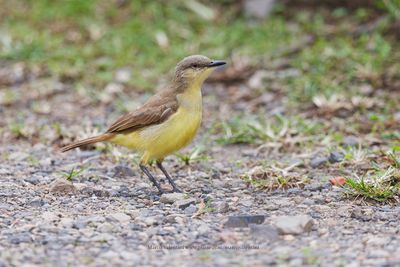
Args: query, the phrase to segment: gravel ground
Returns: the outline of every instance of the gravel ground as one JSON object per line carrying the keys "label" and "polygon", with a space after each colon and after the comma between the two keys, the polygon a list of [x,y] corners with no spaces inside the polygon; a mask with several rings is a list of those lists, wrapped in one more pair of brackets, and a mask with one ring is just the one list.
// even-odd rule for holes
{"label": "gravel ground", "polygon": [[[331,186],[327,180],[345,167],[334,162],[342,160],[340,154],[334,153],[328,157],[322,155],[328,145],[315,143],[308,147],[285,148],[285,140],[278,144],[282,150],[272,146],[262,148],[256,145],[210,145],[206,154],[208,159],[193,161],[188,167],[175,157],[169,157],[164,164],[176,178],[176,183],[186,194],[167,194],[160,197],[134,163],[137,158],[129,158],[126,150],[116,149],[102,153],[100,147],[96,150],[76,150],[63,154],[59,152],[59,147],[68,142],[75,136],[84,137],[95,133],[96,126],[106,127],[106,122],[120,114],[110,102],[115,96],[105,90],[98,101],[92,95],[72,90],[71,85],[47,77],[39,71],[18,83],[14,82],[14,67],[3,66],[3,78],[16,86],[10,86],[19,96],[5,108],[0,107],[0,124],[5,130],[0,132],[0,266],[165,266],[171,263],[177,266],[279,265],[284,266],[400,266],[400,227],[398,221],[400,206],[375,203],[346,197],[341,188]],[[278,92],[261,95],[248,91],[246,87],[214,85],[205,87],[205,105],[202,131],[196,140],[186,151],[190,151],[203,140],[212,124],[237,112],[256,106],[259,113],[270,115],[284,110],[282,95]],[[308,183],[288,189],[262,190],[246,183],[241,177],[266,161],[275,160],[289,162],[303,161],[307,153],[304,164],[291,170],[308,178]],[[133,108],[148,96],[130,92],[128,107]],[[332,119],[339,131],[348,124],[347,119]],[[85,170],[68,181],[65,174],[75,168]],[[343,139],[350,145],[357,145],[358,141],[353,136]],[[163,178],[160,172],[153,169],[159,179]]]}
{"label": "gravel ground", "polygon": [[[10,145],[1,146],[1,153],[8,153],[8,160],[0,164],[1,185],[0,194],[0,241],[1,255],[0,266],[96,266],[151,265],[164,266],[169,263],[185,266],[272,265],[294,266],[307,265],[334,266],[398,266],[400,262],[400,240],[398,218],[400,207],[384,206],[371,206],[345,199],[340,189],[316,180],[301,189],[295,188],[284,191],[263,192],[249,187],[233,172],[236,160],[248,157],[246,150],[240,147],[233,148],[229,158],[219,158],[221,148],[216,148],[211,151],[213,162],[206,172],[199,171],[208,167],[199,162],[190,168],[182,167],[174,161],[168,161],[167,166],[175,170],[178,185],[187,193],[158,196],[137,168],[122,164],[115,164],[96,151],[76,151],[57,158],[55,150],[39,144],[34,147]],[[90,162],[91,167],[81,175],[78,182],[68,183],[56,171],[77,163]],[[35,168],[27,159],[34,154],[39,162]]]}

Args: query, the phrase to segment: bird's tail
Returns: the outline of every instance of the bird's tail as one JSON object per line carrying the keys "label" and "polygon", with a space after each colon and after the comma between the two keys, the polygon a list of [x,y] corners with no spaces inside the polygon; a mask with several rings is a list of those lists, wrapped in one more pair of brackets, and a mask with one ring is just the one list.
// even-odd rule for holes
{"label": "bird's tail", "polygon": [[74,142],[61,148],[61,152],[65,152],[72,149],[86,145],[108,140],[112,138],[115,135],[110,133],[106,133],[93,137],[92,137]]}

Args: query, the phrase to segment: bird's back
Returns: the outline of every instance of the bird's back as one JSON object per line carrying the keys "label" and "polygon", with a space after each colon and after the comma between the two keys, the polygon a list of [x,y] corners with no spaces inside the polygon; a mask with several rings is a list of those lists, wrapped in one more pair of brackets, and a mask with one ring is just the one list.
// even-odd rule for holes
{"label": "bird's back", "polygon": [[177,95],[176,98],[178,105],[177,110],[161,123],[147,126],[126,134],[118,134],[109,141],[136,150],[142,154],[142,161],[147,162],[150,160],[161,160],[168,155],[186,146],[194,137],[201,123],[202,115],[202,98],[200,86],[194,85],[192,87]]}

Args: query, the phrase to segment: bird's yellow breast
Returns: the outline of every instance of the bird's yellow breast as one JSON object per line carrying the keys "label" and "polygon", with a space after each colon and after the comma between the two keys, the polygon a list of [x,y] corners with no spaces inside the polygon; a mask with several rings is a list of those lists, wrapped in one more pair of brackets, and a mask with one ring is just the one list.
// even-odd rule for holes
{"label": "bird's yellow breast", "polygon": [[142,162],[146,163],[151,160],[161,160],[168,155],[186,146],[194,137],[201,123],[202,115],[202,104],[201,85],[195,84],[177,96],[179,107],[176,112],[165,121],[163,123],[149,126],[128,134],[119,134],[109,141],[136,150],[142,154]]}

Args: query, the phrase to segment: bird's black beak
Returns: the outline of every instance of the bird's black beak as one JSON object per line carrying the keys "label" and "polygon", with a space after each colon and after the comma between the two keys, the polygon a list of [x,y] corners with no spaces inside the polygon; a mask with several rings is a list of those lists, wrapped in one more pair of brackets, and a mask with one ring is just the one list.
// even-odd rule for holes
{"label": "bird's black beak", "polygon": [[206,66],[209,68],[221,66],[226,64],[226,62],[222,61],[212,61],[211,63]]}

